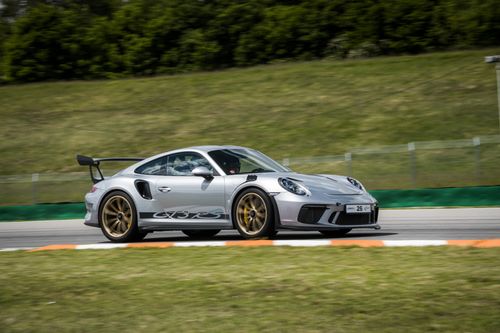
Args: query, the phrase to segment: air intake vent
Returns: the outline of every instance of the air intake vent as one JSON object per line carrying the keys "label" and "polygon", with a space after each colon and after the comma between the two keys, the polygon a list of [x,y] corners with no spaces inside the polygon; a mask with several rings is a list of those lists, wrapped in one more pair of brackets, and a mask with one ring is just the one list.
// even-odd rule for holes
{"label": "air intake vent", "polygon": [[302,223],[313,224],[317,223],[321,218],[327,207],[323,206],[309,205],[304,205],[300,210],[298,217],[298,221]]}
{"label": "air intake vent", "polygon": [[135,186],[138,192],[141,196],[143,198],[149,200],[153,199],[152,198],[150,187],[148,182],[143,180],[136,180],[135,182]]}

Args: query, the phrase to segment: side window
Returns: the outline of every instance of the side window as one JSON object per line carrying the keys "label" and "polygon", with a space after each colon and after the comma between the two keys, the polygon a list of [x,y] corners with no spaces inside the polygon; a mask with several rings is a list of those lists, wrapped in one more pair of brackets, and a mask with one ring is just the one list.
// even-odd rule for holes
{"label": "side window", "polygon": [[204,166],[213,172],[213,168],[208,161],[203,157],[197,153],[190,152],[181,153],[173,154],[168,156],[168,160],[166,166],[167,175],[172,176],[186,176],[191,175],[193,169],[197,167]]}
{"label": "side window", "polygon": [[167,156],[164,156],[159,158],[142,165],[135,169],[135,172],[140,174],[149,175],[166,175],[167,173]]}

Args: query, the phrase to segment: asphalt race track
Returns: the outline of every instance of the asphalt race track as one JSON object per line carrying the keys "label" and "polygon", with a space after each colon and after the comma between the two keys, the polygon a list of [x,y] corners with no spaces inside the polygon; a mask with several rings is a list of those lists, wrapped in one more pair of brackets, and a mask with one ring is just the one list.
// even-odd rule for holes
{"label": "asphalt race track", "polygon": [[[370,240],[467,240],[500,238],[500,208],[460,208],[438,209],[429,209],[381,210],[379,221],[382,230],[356,229],[343,238],[355,240],[365,239]],[[0,222],[0,248],[13,248],[36,247],[54,244],[77,244],[106,243],[110,242],[102,234],[100,229],[84,226],[82,220],[64,220],[60,221],[10,222]],[[155,241],[173,242],[192,241],[181,232],[171,231],[169,232],[156,232],[147,236],[144,241],[156,242]],[[320,239],[325,238],[319,232],[280,231],[276,238],[285,240],[300,239]],[[236,231],[230,230],[219,233],[213,240],[238,240],[242,239]]]}

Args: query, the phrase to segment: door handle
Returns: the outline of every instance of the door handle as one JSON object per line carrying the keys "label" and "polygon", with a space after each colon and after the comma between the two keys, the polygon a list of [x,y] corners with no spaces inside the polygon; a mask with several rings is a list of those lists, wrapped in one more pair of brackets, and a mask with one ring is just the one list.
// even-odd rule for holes
{"label": "door handle", "polygon": [[171,188],[166,186],[162,186],[164,187],[158,187],[158,190],[161,192],[166,193],[171,191]]}

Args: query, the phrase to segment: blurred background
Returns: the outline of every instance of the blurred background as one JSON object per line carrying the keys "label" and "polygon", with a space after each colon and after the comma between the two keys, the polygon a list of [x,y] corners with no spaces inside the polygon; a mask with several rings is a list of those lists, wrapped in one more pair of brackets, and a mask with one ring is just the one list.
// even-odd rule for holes
{"label": "blurred background", "polygon": [[[493,0],[330,1],[326,0],[299,1],[99,0],[10,1],[0,0],[0,205],[8,205],[52,202],[79,202],[91,186],[87,170],[76,165],[76,153],[99,157],[120,156],[147,156],[172,149],[193,145],[212,144],[232,144],[253,147],[298,172],[344,174],[359,178],[369,190],[499,185],[500,175],[500,130],[494,65],[484,64],[484,56],[500,53],[500,6]],[[124,165],[108,164],[105,172],[110,175]]]}

